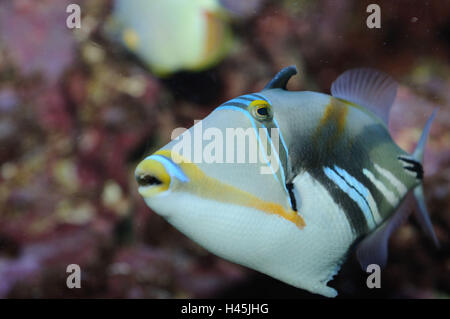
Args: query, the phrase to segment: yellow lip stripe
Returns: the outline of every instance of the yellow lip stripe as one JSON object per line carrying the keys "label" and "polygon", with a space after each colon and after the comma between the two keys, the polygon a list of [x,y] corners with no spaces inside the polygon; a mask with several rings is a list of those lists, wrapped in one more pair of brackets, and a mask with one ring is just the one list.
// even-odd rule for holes
{"label": "yellow lip stripe", "polygon": [[214,200],[219,202],[233,204],[256,209],[269,214],[275,214],[295,224],[298,228],[302,229],[306,225],[304,219],[296,212],[290,209],[286,209],[281,205],[276,203],[265,201],[247,192],[208,176],[196,165],[177,154],[168,150],[162,150],[155,153],[155,155],[161,155],[170,158],[180,166],[189,179],[189,183],[183,184],[183,191],[188,192],[200,197]]}

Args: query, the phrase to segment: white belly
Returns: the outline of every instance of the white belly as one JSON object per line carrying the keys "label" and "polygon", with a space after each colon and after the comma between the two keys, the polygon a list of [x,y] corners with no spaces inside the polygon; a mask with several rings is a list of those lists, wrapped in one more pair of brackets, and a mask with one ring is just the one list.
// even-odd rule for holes
{"label": "white belly", "polygon": [[170,194],[170,205],[161,197],[148,201],[149,206],[162,215],[173,225],[192,239],[216,255],[264,273],[294,286],[329,297],[337,296],[337,291],[325,285],[337,272],[349,247],[354,239],[350,226],[343,211],[339,209],[323,186],[311,178],[309,174],[305,173],[293,180],[300,198],[299,211],[307,225],[301,230],[294,224],[276,215],[269,214],[251,208],[227,204],[199,198],[185,193]]}

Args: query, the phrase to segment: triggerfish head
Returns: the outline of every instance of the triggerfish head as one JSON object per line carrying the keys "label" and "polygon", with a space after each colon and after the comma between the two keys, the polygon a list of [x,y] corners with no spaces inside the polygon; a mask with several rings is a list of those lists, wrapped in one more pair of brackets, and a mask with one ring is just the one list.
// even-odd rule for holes
{"label": "triggerfish head", "polygon": [[364,271],[369,264],[386,265],[388,240],[391,234],[409,214],[412,202],[418,203],[418,221],[437,246],[438,242],[425,206],[422,185],[423,172],[422,161],[426,141],[435,112],[430,117],[414,152],[410,155],[394,142],[387,128],[388,114],[396,96],[397,84],[387,74],[371,69],[355,69],[347,71],[336,79],[331,88],[331,95],[305,91],[293,92],[286,89],[287,82],[297,71],[294,65],[280,71],[262,91],[237,97],[219,106],[209,115],[162,148],[139,163],[135,171],[140,193],[149,207],[190,238],[216,255],[266,274],[291,285],[328,297],[335,297],[338,291],[326,285],[339,270],[346,257],[354,250]]}

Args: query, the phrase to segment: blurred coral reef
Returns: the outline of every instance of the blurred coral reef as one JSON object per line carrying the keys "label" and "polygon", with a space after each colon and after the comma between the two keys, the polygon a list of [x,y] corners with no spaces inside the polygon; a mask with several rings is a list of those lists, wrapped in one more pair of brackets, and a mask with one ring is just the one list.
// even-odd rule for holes
{"label": "blurred coral reef", "polygon": [[[112,8],[112,2],[107,0],[51,1],[14,0],[0,2],[0,297],[21,298],[61,297],[134,298],[236,297],[312,297],[307,293],[213,256],[192,242],[147,208],[137,192],[133,171],[138,161],[144,156],[169,141],[173,128],[191,126],[194,119],[201,119],[221,103],[243,93],[259,91],[278,70],[287,65],[296,64],[301,73],[288,84],[291,90],[314,90],[328,93],[332,81],[342,72],[350,67],[369,66],[384,70],[402,83],[391,116],[390,126],[396,142],[406,150],[412,150],[427,118],[435,107],[440,109],[432,129],[425,160],[425,190],[432,221],[441,244],[441,250],[435,250],[413,218],[402,226],[391,239],[389,265],[383,272],[382,288],[374,292],[365,288],[365,275],[352,257],[331,284],[345,297],[429,298],[450,297],[450,1],[377,1],[382,9],[382,29],[368,29],[365,25],[367,1],[301,0],[251,0],[246,7],[238,0],[222,1],[230,12],[230,21],[235,39],[232,50],[224,60],[214,68],[196,73],[180,72],[161,80],[152,75],[137,58],[126,53],[105,35],[103,28]],[[82,29],[70,30],[65,26],[66,6],[74,1],[82,6]],[[82,289],[68,289],[66,267],[70,264],[79,264],[82,270]]]}

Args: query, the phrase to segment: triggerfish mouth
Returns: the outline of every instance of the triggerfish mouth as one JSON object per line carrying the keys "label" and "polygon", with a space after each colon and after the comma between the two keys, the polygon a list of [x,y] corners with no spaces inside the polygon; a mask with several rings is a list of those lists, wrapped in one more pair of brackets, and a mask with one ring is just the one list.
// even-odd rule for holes
{"label": "triggerfish mouth", "polygon": [[[372,263],[384,267],[387,261],[389,237],[410,213],[412,204],[417,203],[417,220],[438,247],[438,242],[425,206],[422,182],[424,174],[422,164],[426,140],[436,111],[429,117],[415,151],[411,155],[400,148],[393,140],[387,128],[388,115],[397,93],[397,83],[384,73],[371,69],[352,69],[340,75],[331,86],[331,95],[305,91],[288,91],[285,86],[290,78],[298,72],[294,65],[280,71],[260,92],[247,94],[233,99],[219,106],[209,115],[162,148],[140,162],[135,171],[140,193],[149,207],[194,241],[220,257],[266,274],[293,286],[328,297],[336,297],[337,291],[326,284],[336,275],[347,256],[354,251],[363,269]],[[203,131],[201,148],[198,147],[198,131]],[[245,133],[243,142],[237,140]],[[251,160],[256,149],[256,156]]]}

